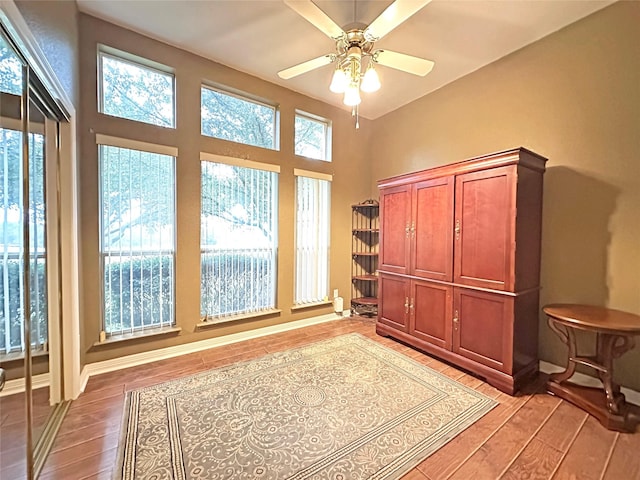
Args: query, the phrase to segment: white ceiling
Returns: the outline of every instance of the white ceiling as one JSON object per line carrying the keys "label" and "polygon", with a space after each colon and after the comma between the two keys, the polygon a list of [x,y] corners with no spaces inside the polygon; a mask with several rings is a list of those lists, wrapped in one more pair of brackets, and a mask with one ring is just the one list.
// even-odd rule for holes
{"label": "white ceiling", "polygon": [[[330,65],[286,81],[276,76],[279,70],[334,51],[334,42],[279,0],[186,1],[182,0],[77,0],[79,10],[269,81],[343,108],[342,96],[330,92],[328,88],[333,70]],[[359,113],[366,118],[374,119],[396,109],[612,3],[615,0],[435,0],[375,44],[377,48],[383,48],[433,60],[436,66],[426,77],[418,77],[385,67],[377,68],[383,86],[378,92],[364,95]],[[390,4],[391,0],[315,0],[316,4],[340,26],[347,25],[355,20],[368,25]]]}

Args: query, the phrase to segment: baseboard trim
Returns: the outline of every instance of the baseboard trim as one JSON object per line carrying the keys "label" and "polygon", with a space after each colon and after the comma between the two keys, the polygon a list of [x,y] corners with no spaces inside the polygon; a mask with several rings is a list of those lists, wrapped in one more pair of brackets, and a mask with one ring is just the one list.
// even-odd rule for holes
{"label": "baseboard trim", "polygon": [[[571,382],[584,386],[595,387],[600,387],[602,384],[599,379],[579,372],[576,372],[571,379]],[[636,405],[640,405],[640,392],[625,387],[621,387],[621,391],[625,396],[627,401]],[[548,374],[560,372],[564,371],[566,368],[544,361],[540,361],[540,371]]]}
{"label": "baseboard trim", "polygon": [[[150,351],[110,360],[88,364],[82,370],[80,377],[81,392],[83,392],[90,377],[96,375],[151,362],[230,344],[242,341],[341,319],[349,316],[349,311],[345,310],[342,316],[335,314],[329,314],[293,322],[266,327],[254,330],[162,349]],[[5,387],[0,393],[0,397],[3,397],[24,392],[24,379],[14,379],[6,382]],[[576,371],[572,378],[573,382],[586,386],[601,386],[601,382],[596,378]],[[32,379],[32,388],[37,389],[49,386],[49,373],[35,375]],[[539,361],[539,367],[541,372],[549,374],[564,371],[563,367],[544,361]],[[623,386],[621,391],[629,402],[640,405],[640,392]]]}
{"label": "baseboard trim", "polygon": [[271,326],[224,336],[149,351],[85,365],[80,376],[80,391],[83,393],[91,376],[140,365],[156,361],[192,353],[208,349],[274,334],[345,318],[349,316],[349,311],[344,311],[342,315],[332,313],[301,320]]}
{"label": "baseboard trim", "polygon": [[[25,390],[24,378],[19,378],[17,379],[9,380],[5,383],[5,387],[0,393],[0,397],[3,397],[19,393],[23,393]],[[50,386],[49,385],[49,374],[47,373],[32,376],[32,389],[36,389]]]}

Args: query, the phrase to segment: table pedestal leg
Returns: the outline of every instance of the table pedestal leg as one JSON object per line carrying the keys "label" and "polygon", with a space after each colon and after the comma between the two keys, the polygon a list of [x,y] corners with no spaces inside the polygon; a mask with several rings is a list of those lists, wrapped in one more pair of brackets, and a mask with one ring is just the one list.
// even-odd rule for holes
{"label": "table pedestal leg", "polygon": [[[618,384],[613,381],[613,360],[634,347],[633,336],[599,333],[596,344],[596,357],[578,357],[575,334],[573,329],[564,325],[558,325],[550,316],[548,323],[550,327],[568,347],[568,357],[565,371],[550,375],[547,385],[547,390],[576,405],[594,416],[608,429],[626,432],[634,432],[640,420],[636,406],[627,404]],[[604,388],[596,388],[577,385],[568,381],[574,374],[578,363],[595,368]]]}
{"label": "table pedestal leg", "polygon": [[[633,348],[634,344],[633,337],[629,337],[618,335],[606,334],[602,333],[598,334],[597,347],[597,360],[604,370],[598,370],[598,375],[603,384],[606,393],[608,410],[612,413],[619,414],[621,409],[621,405],[624,404],[624,396],[620,392],[620,386],[613,381],[613,359],[619,357],[627,351]],[[620,345],[617,341],[621,341]]]}

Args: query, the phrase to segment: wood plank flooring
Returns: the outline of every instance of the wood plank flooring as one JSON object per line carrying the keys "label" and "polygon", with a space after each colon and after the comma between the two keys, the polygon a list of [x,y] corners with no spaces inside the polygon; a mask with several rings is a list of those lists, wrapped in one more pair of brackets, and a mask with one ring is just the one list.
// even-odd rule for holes
{"label": "wood plank flooring", "polygon": [[[26,442],[25,407],[25,393],[20,393],[0,398],[0,479],[20,478],[20,474],[26,470],[25,447]],[[52,409],[49,403],[49,387],[34,389],[32,398],[33,410],[33,434],[35,439],[41,435]]]}
{"label": "wood plank flooring", "polygon": [[296,347],[345,333],[358,332],[410,357],[498,400],[501,404],[405,475],[404,480],[472,479],[477,480],[508,479],[573,479],[640,480],[640,433],[620,434],[606,430],[595,420],[574,406],[542,391],[543,378],[515,397],[505,395],[477,378],[390,339],[377,336],[372,319],[346,318],[341,320],[247,341],[97,376],[91,378],[84,393],[71,406],[40,477],[44,480],[111,479],[115,463],[125,392],[134,389],[278,351]]}

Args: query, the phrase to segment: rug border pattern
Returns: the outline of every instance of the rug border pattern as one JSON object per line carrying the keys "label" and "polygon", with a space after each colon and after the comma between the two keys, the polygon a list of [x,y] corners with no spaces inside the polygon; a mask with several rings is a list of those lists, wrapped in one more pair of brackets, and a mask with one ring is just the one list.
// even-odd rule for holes
{"label": "rug border pattern", "polygon": [[[407,473],[418,464],[482,417],[497,405],[497,401],[411,358],[357,332],[353,332],[279,352],[272,353],[252,359],[163,382],[162,385],[170,385],[209,376],[212,371],[223,372],[255,362],[289,354],[344,337],[354,337],[394,357],[415,367],[428,370],[430,374],[440,379],[446,384],[451,384],[480,400],[475,405],[447,424],[436,438],[428,437],[417,443],[369,478],[377,480],[396,479]],[[135,478],[135,470],[136,442],[141,395],[157,388],[159,384],[126,392],[122,424],[114,479],[130,480]],[[166,403],[169,435],[171,439],[170,445],[171,465],[176,480],[185,480],[187,477],[181,451],[176,451],[176,447],[181,444],[180,436],[177,430],[177,416],[175,400],[167,396]],[[350,444],[289,477],[290,480],[304,480],[318,473],[324,466],[329,465],[350,449],[354,449],[366,439],[380,434],[377,429],[366,434],[354,444]],[[440,399],[440,395],[435,395],[433,399],[428,400],[392,420],[393,424],[399,424],[413,412],[422,408],[423,403],[431,403]],[[422,382],[408,371],[403,374]],[[379,358],[383,362],[393,366],[387,359]],[[386,424],[380,427],[388,428]]]}

